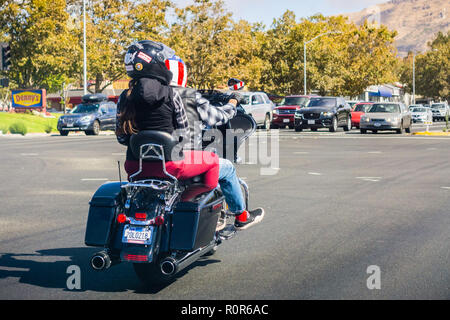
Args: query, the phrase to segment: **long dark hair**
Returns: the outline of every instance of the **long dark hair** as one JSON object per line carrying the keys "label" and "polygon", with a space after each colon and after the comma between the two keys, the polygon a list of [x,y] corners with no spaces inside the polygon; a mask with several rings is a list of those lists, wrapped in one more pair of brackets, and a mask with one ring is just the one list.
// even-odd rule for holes
{"label": "long dark hair", "polygon": [[138,131],[135,120],[136,114],[136,109],[135,104],[130,97],[131,93],[135,86],[137,82],[134,78],[129,84],[129,88],[126,94],[126,101],[121,106],[121,112],[118,118],[119,123],[118,130],[118,134],[130,134],[128,135],[136,134]]}

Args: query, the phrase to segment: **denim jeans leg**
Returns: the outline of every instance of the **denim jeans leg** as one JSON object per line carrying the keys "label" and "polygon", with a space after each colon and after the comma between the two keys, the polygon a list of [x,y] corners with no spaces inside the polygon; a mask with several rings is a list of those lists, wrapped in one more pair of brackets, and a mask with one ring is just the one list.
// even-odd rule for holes
{"label": "denim jeans leg", "polygon": [[219,183],[230,211],[233,213],[238,214],[242,213],[245,209],[245,202],[241,187],[234,165],[229,160],[220,158],[219,163],[220,170],[219,171]]}

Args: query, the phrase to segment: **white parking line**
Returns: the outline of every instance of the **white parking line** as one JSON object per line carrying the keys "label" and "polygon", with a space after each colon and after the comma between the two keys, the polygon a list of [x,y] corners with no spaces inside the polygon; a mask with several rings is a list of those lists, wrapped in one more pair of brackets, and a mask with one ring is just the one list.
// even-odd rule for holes
{"label": "white parking line", "polygon": [[373,182],[378,182],[383,178],[379,177],[356,177],[356,179],[359,179],[364,181]]}
{"label": "white parking line", "polygon": [[37,156],[40,154],[36,153],[21,153],[21,156]]}
{"label": "white parking line", "polygon": [[294,154],[301,155],[310,154],[310,152],[294,152]]}
{"label": "white parking line", "polygon": [[319,176],[323,175],[321,173],[313,172],[308,172],[309,175],[314,175]]}
{"label": "white parking line", "polygon": [[450,190],[450,187],[441,187],[441,189],[448,190]]}
{"label": "white parking line", "polygon": [[85,178],[81,179],[81,181],[109,181],[109,179],[105,178]]}
{"label": "white parking line", "polygon": [[125,153],[112,153],[113,156],[124,156],[127,154]]}
{"label": "white parking line", "polygon": [[371,154],[382,154],[382,152],[380,151],[371,151],[367,153]]}

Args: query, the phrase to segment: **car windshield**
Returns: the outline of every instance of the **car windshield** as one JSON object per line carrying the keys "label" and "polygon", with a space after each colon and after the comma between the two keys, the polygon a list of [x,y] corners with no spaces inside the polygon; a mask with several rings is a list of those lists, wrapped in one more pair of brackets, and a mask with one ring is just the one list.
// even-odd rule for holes
{"label": "car windshield", "polygon": [[427,112],[427,109],[422,107],[423,108],[419,107],[415,107],[417,108],[412,108],[412,112],[419,113]]}
{"label": "car windshield", "polygon": [[434,104],[433,103],[432,108],[437,109],[443,109],[445,108],[444,104]]}
{"label": "car windshield", "polygon": [[362,104],[360,105],[356,105],[354,111],[357,112],[367,112],[367,110],[372,106],[367,104]]}
{"label": "car windshield", "polygon": [[312,98],[309,102],[307,106],[308,107],[318,107],[331,108],[336,107],[336,99],[332,98]]}
{"label": "car windshield", "polygon": [[291,106],[306,105],[308,102],[308,98],[306,97],[286,97],[282,104],[283,105],[287,106]]}
{"label": "car windshield", "polygon": [[367,111],[370,113],[399,113],[400,111],[400,109],[398,105],[394,104],[375,104]]}
{"label": "car windshield", "polygon": [[71,112],[72,114],[91,113],[95,112],[98,110],[99,106],[99,104],[79,104],[81,105],[77,105]]}

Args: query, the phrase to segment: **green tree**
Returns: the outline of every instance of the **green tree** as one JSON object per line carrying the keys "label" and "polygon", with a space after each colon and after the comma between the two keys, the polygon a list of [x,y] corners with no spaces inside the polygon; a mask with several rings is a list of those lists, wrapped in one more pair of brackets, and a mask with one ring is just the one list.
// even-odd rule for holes
{"label": "green tree", "polygon": [[66,0],[23,0],[19,1],[9,0],[3,0],[0,9],[0,38],[8,42],[11,48],[11,67],[7,75],[15,87],[22,88],[44,88],[51,92],[58,90],[64,82],[68,81],[74,69],[76,63],[73,59],[72,53],[75,43],[74,39],[70,33],[67,22]]}
{"label": "green tree", "polygon": [[450,94],[450,31],[446,34],[439,32],[434,40],[429,44],[430,50],[423,54],[416,57],[416,90],[417,94],[436,99],[441,99],[450,100]]}
{"label": "green tree", "polygon": [[[89,0],[86,7],[87,15],[87,63],[88,79],[94,80],[94,88],[90,91],[101,92],[114,81],[126,77],[123,65],[123,58],[127,48],[132,42],[145,39],[160,40],[162,34],[167,26],[166,19],[166,12],[171,3],[163,0],[140,1],[122,0]],[[76,51],[78,64],[77,73],[80,80],[82,79],[82,60],[83,32],[82,9],[80,1],[71,1],[69,8],[72,16],[77,17],[74,21],[75,26],[72,30],[76,37],[79,50]]]}

